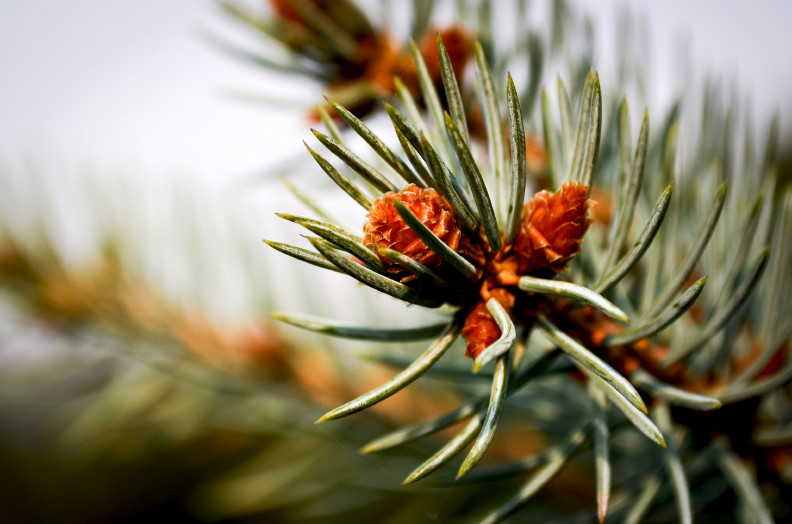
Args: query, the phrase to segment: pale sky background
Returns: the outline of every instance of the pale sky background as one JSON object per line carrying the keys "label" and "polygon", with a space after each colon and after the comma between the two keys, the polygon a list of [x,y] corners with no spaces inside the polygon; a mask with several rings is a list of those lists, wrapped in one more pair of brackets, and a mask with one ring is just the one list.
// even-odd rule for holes
{"label": "pale sky background", "polygon": [[[16,189],[0,212],[0,219],[46,216],[51,236],[63,253],[83,253],[96,248],[94,238],[106,215],[126,226],[137,241],[144,271],[165,292],[200,300],[228,319],[250,308],[252,280],[273,287],[293,285],[285,278],[266,280],[291,261],[261,245],[262,236],[289,242],[296,230],[280,236],[272,212],[297,210],[270,188],[253,194],[216,190],[298,154],[305,155],[301,142],[310,136],[307,119],[296,109],[255,106],[227,96],[231,89],[262,94],[275,92],[317,103],[320,93],[281,84],[281,80],[224,55],[199,38],[199,31],[207,29],[234,39],[247,34],[224,15],[212,0],[0,0],[0,192],[9,180]],[[687,38],[696,71],[720,74],[738,84],[752,98],[755,111],[766,121],[778,109],[786,138],[792,137],[792,67],[788,64],[792,42],[792,2],[784,0],[729,2],[714,0],[631,1],[632,8],[646,13],[651,34],[653,77],[652,94],[662,99],[683,81],[674,67],[679,38]],[[614,0],[586,0],[579,4],[591,13],[595,7],[598,33],[606,42],[594,52],[600,67],[606,68],[612,46],[621,44],[613,38],[616,9],[624,3]],[[104,215],[85,214],[84,209],[98,206],[95,196],[78,191],[85,171],[102,179],[106,187],[121,187],[103,197]],[[185,199],[201,223],[185,225],[184,206],[173,205],[173,187],[164,192],[155,182],[174,179],[199,196]],[[292,292],[274,289],[275,295],[301,302]],[[37,195],[42,183],[50,190],[47,199]],[[27,181],[33,171],[40,175],[36,184]],[[349,289],[347,280],[338,289]]]}

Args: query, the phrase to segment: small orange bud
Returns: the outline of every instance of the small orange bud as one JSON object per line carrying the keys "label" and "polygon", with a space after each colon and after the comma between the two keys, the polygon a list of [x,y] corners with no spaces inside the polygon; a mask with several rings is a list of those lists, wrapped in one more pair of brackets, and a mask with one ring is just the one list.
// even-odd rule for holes
{"label": "small orange bud", "polygon": [[514,307],[515,299],[514,295],[502,288],[498,287],[490,288],[486,281],[482,287],[482,295],[485,300],[479,301],[467,315],[461,332],[467,343],[465,355],[474,359],[485,349],[497,340],[501,335],[500,329],[486,306],[486,299],[495,298],[509,311]]}
{"label": "small orange bud", "polygon": [[467,315],[462,330],[462,334],[467,343],[465,355],[474,359],[485,349],[497,340],[501,334],[500,329],[494,319],[489,312],[484,301],[479,301]]}
{"label": "small orange bud", "polygon": [[408,75],[414,76],[414,67],[409,53],[400,48],[390,35],[384,31],[373,37],[359,42],[358,61],[366,66],[362,76],[383,96],[391,96],[395,91],[394,77],[404,77],[404,71],[408,71]]}
{"label": "small orange bud", "polygon": [[393,202],[396,198],[407,207],[439,238],[452,249],[458,250],[462,233],[456,217],[452,209],[445,199],[432,188],[420,188],[413,183],[400,192],[389,192],[376,200],[367,216],[367,221],[364,227],[364,245],[375,251],[388,269],[397,273],[401,268],[378,252],[378,248],[391,248],[432,269],[439,266],[444,262],[411,230],[398,213]]}
{"label": "small orange bud", "polygon": [[470,32],[458,26],[452,26],[447,28],[428,31],[419,43],[419,48],[428,70],[436,86],[442,86],[442,77],[437,48],[437,34],[438,32],[449,57],[450,61],[457,76],[461,78],[468,63],[473,56],[474,46],[474,38]]}
{"label": "small orange bud", "polygon": [[587,212],[592,203],[587,199],[588,187],[575,182],[563,184],[561,189],[553,194],[541,190],[524,208],[520,231],[515,241],[514,247],[517,254],[521,272],[528,273],[548,269],[557,273],[561,272],[572,257],[579,252],[582,240],[591,222],[587,217]]}

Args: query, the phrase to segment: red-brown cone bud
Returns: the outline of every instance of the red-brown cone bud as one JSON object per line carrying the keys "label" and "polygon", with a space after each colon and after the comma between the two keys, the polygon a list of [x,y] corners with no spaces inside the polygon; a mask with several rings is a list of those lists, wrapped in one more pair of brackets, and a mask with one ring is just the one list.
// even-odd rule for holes
{"label": "red-brown cone bud", "polygon": [[462,330],[462,334],[467,343],[465,355],[474,359],[485,349],[500,337],[500,329],[486,307],[486,303],[481,301],[469,312],[465,320]]}
{"label": "red-brown cone bud", "polygon": [[474,48],[474,37],[470,32],[458,26],[452,26],[447,28],[428,31],[419,43],[419,49],[435,85],[442,85],[442,77],[437,48],[437,33],[439,33],[454,70],[458,78],[462,76],[468,63],[473,56]]}
{"label": "red-brown cone bud", "polygon": [[496,288],[490,289],[485,281],[482,290],[485,300],[479,301],[467,315],[461,332],[467,343],[465,355],[474,359],[485,349],[497,340],[501,335],[500,329],[486,306],[486,299],[495,297],[508,312],[513,308],[515,299],[513,295],[502,288]]}
{"label": "red-brown cone bud", "polygon": [[401,271],[400,267],[379,253],[378,248],[390,248],[408,256],[426,266],[432,268],[440,266],[443,261],[411,230],[398,213],[393,202],[396,198],[407,207],[439,238],[452,249],[458,250],[462,233],[456,217],[450,205],[433,188],[419,188],[416,184],[411,184],[398,193],[389,192],[376,200],[367,216],[367,221],[364,227],[364,245],[374,250],[386,266],[393,271]]}
{"label": "red-brown cone bud", "polygon": [[539,191],[524,207],[521,227],[514,244],[514,249],[517,254],[520,271],[526,273],[549,269],[557,273],[561,272],[572,257],[579,252],[582,240],[591,222],[587,217],[587,210],[593,204],[587,199],[588,187],[575,182],[565,183],[556,193],[551,194],[546,191]]}

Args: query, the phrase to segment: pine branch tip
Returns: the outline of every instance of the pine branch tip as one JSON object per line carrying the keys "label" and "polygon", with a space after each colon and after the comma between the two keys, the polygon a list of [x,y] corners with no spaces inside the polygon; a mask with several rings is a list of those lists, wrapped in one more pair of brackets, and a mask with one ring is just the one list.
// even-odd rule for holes
{"label": "pine branch tip", "polygon": [[605,520],[607,512],[609,500],[609,496],[606,492],[598,495],[597,499],[598,507],[598,519],[601,524],[603,524]]}
{"label": "pine branch tip", "polygon": [[358,453],[364,455],[372,454],[373,453],[377,451],[377,449],[373,447],[372,447],[368,444],[365,445],[358,449]]}
{"label": "pine branch tip", "polygon": [[314,422],[314,424],[319,424],[337,419],[344,416],[338,414],[338,407],[326,413]]}
{"label": "pine branch tip", "polygon": [[416,472],[413,472],[404,479],[401,483],[402,486],[406,486],[411,484],[417,481],[418,480],[420,480],[421,476],[417,475],[416,476]]}

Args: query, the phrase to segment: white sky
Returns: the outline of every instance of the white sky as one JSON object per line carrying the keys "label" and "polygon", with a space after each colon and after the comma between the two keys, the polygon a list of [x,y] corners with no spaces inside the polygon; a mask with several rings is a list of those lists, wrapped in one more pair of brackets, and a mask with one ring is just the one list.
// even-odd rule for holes
{"label": "white sky", "polygon": [[292,124],[288,112],[269,114],[223,96],[220,89],[249,87],[266,88],[260,73],[223,56],[197,37],[197,30],[224,19],[209,0],[138,0],[131,2],[104,0],[3,0],[0,9],[0,162],[17,161],[21,157],[41,160],[46,155],[45,168],[56,166],[77,169],[87,166],[159,172],[184,171],[193,174],[229,174],[261,164],[266,153],[262,145],[268,136],[281,133]]}

